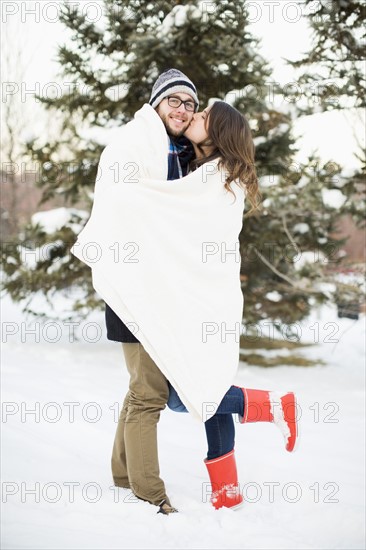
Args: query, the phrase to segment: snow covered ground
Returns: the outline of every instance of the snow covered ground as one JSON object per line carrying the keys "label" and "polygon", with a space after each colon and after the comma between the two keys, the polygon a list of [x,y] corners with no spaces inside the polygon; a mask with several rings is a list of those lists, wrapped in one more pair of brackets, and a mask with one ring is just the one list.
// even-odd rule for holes
{"label": "snow covered ground", "polygon": [[98,337],[97,322],[104,328],[103,315],[98,313],[77,329],[85,337],[73,342],[71,327],[63,323],[43,327],[31,319],[28,326],[18,308],[5,297],[2,308],[2,549],[13,549],[348,549],[365,549],[364,528],[364,397],[365,317],[357,321],[337,319],[334,308],[324,308],[302,324],[304,339],[317,344],[303,352],[307,357],[323,359],[327,365],[312,368],[282,367],[267,369],[240,364],[237,382],[248,387],[296,391],[300,400],[302,437],[299,449],[293,455],[285,452],[282,436],[272,424],[236,425],[236,453],[239,477],[246,504],[236,511],[225,509],[215,511],[208,502],[206,469],[203,463],[206,447],[203,427],[187,415],[164,411],[159,427],[161,473],[173,504],[180,512],[170,516],[157,515],[155,507],[135,499],[127,489],[113,489],[110,471],[110,457],[119,407],[127,388],[128,380],[120,346]]}

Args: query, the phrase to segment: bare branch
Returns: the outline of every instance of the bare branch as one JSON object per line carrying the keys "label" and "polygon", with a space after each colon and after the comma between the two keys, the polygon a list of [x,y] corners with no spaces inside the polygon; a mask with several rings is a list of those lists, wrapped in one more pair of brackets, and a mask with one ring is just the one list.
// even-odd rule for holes
{"label": "bare branch", "polygon": [[295,241],[291,235],[288,229],[285,213],[282,213],[281,217],[282,219],[283,226],[285,233],[287,236],[289,240],[296,250],[298,249],[297,243]]}
{"label": "bare branch", "polygon": [[292,286],[300,289],[299,285],[284,274],[279,271],[278,270],[270,261],[266,258],[255,248],[254,247],[254,251],[264,264],[268,266],[273,272],[287,282]]}

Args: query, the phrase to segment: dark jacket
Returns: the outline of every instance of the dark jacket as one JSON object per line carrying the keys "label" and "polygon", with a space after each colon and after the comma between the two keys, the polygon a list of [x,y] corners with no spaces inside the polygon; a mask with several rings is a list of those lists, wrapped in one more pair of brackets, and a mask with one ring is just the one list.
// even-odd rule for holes
{"label": "dark jacket", "polygon": [[139,341],[132,333],[122,321],[108,305],[106,304],[105,313],[105,318],[107,330],[107,339],[119,342],[130,343],[138,343]]}

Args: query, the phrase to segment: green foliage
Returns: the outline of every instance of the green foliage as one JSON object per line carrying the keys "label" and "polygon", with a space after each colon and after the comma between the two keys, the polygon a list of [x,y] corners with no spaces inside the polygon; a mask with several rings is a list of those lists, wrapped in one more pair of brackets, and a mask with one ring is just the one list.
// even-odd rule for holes
{"label": "green foliage", "polygon": [[303,5],[308,15],[308,19],[312,29],[313,40],[311,50],[300,59],[295,62],[290,62],[291,65],[303,71],[298,82],[306,90],[309,98],[315,92],[320,100],[321,106],[324,110],[337,108],[366,106],[365,95],[366,76],[365,69],[366,5],[364,0],[324,0],[317,2],[310,0],[304,0]]}
{"label": "green foliage", "polygon": [[324,201],[324,190],[332,189],[340,172],[340,166],[336,169],[334,164],[321,166],[318,159],[310,159],[309,166],[302,166],[300,171],[289,169],[286,176],[266,187],[262,186],[263,208],[261,217],[251,217],[244,219],[243,228],[240,237],[242,257],[242,272],[246,318],[251,323],[255,323],[260,319],[277,319],[289,324],[300,320],[309,313],[311,305],[316,301],[321,304],[327,299],[320,284],[328,280],[326,273],[330,266],[340,263],[338,251],[344,240],[336,240],[329,238],[335,229],[339,213],[337,209],[330,206]]}

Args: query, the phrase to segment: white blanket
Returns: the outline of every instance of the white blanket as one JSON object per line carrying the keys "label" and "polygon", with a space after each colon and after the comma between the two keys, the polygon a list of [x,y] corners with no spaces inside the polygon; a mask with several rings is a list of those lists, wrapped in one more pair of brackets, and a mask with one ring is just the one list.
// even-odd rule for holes
{"label": "white blanket", "polygon": [[236,198],[225,190],[223,173],[217,167],[217,162],[207,163],[181,180],[167,181],[167,135],[160,118],[150,106],[145,105],[123,129],[119,141],[106,147],[101,157],[92,213],[89,220],[72,249],[74,255],[91,267],[94,289],[129,327],[176,390],[189,411],[195,418],[205,421],[211,417],[232,383],[238,366],[240,329],[242,320],[243,300],[240,284],[240,260],[238,238],[242,225],[244,190],[232,183]]}

